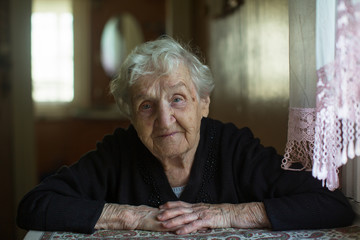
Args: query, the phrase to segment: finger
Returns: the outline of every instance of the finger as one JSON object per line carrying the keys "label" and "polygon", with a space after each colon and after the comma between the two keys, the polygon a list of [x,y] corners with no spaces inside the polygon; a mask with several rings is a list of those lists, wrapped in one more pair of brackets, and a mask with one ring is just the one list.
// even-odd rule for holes
{"label": "finger", "polygon": [[204,221],[202,220],[196,220],[194,221],[189,223],[175,231],[176,234],[181,235],[187,234],[191,233],[196,232],[199,230],[206,228],[204,225]]}
{"label": "finger", "polygon": [[167,227],[165,227],[162,222],[158,222],[160,223],[156,225],[155,228],[151,229],[151,231],[156,231],[171,232],[175,232],[183,226]]}
{"label": "finger", "polygon": [[158,207],[161,209],[169,209],[179,207],[190,207],[191,205],[191,204],[181,201],[170,201],[172,202],[168,202]]}
{"label": "finger", "polygon": [[193,213],[189,214],[185,214],[171,219],[167,221],[163,222],[163,226],[166,228],[173,228],[188,224],[198,219],[198,215]]}
{"label": "finger", "polygon": [[198,228],[197,232],[202,231],[208,231],[210,229],[208,227],[204,227],[199,229]]}
{"label": "finger", "polygon": [[157,216],[157,219],[160,221],[166,221],[170,219],[174,218],[178,216],[186,214],[193,213],[193,211],[191,208],[177,207],[175,208],[173,208],[161,211]]}
{"label": "finger", "polygon": [[195,211],[199,211],[209,209],[211,207],[210,204],[207,204],[200,203],[196,204],[193,204],[192,207],[194,210]]}

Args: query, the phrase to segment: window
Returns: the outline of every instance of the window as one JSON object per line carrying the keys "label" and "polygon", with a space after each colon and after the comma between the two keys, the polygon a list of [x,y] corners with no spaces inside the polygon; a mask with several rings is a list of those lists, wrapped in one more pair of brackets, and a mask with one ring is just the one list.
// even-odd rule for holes
{"label": "window", "polygon": [[33,0],[33,10],[31,22],[31,40],[32,76],[33,90],[32,95],[35,103],[68,103],[72,101],[74,97],[74,68],[73,25],[72,0]]}

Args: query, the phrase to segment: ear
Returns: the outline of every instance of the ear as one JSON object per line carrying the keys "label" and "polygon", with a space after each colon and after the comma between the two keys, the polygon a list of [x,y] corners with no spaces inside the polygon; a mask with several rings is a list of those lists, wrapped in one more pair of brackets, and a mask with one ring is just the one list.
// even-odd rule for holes
{"label": "ear", "polygon": [[203,117],[207,117],[209,113],[210,98],[208,95],[206,98],[202,98],[200,101],[201,107],[201,112]]}

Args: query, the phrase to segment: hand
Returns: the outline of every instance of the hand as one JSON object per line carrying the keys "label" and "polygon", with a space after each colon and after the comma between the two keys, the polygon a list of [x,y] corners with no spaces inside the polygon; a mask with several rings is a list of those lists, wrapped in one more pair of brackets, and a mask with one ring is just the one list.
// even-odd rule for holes
{"label": "hand", "polygon": [[201,203],[195,204],[191,204],[179,201],[175,202],[169,202],[161,206],[160,207],[161,213],[157,216],[158,220],[162,221],[162,225],[167,229],[177,229],[175,234],[186,234],[209,228],[222,228],[231,227],[231,214],[232,204],[207,204]]}
{"label": "hand", "polygon": [[162,223],[165,228],[170,228],[177,229],[176,234],[185,234],[195,232],[202,229],[211,228],[224,228],[228,227],[241,228],[270,228],[271,226],[265,210],[264,204],[259,202],[236,204],[205,204],[201,203],[197,204],[191,204],[183,202],[169,202],[159,207],[161,211],[157,218],[164,223]]}
{"label": "hand", "polygon": [[106,204],[100,217],[94,228],[97,229],[125,229],[129,230],[138,229],[154,231],[174,231],[178,234],[185,234],[195,232],[199,230],[210,228],[224,228],[228,227],[243,228],[261,228],[270,227],[270,223],[267,217],[263,203],[226,204],[203,204],[205,203],[191,204],[179,201],[177,202],[169,202],[159,207],[159,209],[146,206],[136,206],[113,204]]}
{"label": "hand", "polygon": [[114,204],[105,204],[104,208],[101,215],[94,228],[97,229],[127,230],[140,229],[144,230],[157,231],[174,231],[179,228],[165,228],[162,224],[157,218],[160,212],[159,209],[146,206],[137,206]]}

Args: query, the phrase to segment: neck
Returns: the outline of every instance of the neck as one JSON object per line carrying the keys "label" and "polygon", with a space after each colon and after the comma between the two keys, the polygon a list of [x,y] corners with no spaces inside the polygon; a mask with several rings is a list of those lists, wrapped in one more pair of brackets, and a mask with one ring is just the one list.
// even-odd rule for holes
{"label": "neck", "polygon": [[194,147],[182,154],[174,156],[168,157],[158,158],[162,165],[165,173],[171,186],[174,187],[185,186],[189,180],[190,174],[195,157],[195,154],[199,143],[200,137],[200,133],[197,137],[196,143]]}
{"label": "neck", "polygon": [[178,187],[185,186],[188,182],[190,175],[190,173],[191,169],[172,169],[169,171],[165,171],[167,178],[171,187]]}
{"label": "neck", "polygon": [[175,187],[184,186],[186,185],[190,176],[191,169],[194,161],[195,151],[193,153],[187,152],[189,153],[184,156],[178,156],[173,158],[169,158],[160,160],[163,166],[164,170],[165,173],[171,186],[171,187]]}

